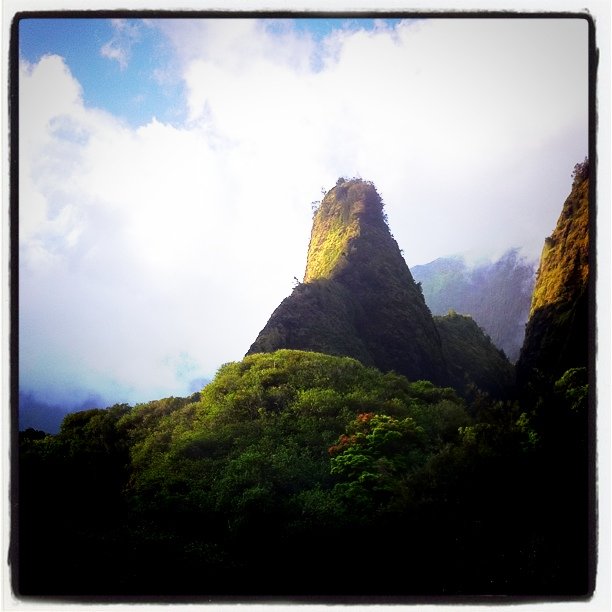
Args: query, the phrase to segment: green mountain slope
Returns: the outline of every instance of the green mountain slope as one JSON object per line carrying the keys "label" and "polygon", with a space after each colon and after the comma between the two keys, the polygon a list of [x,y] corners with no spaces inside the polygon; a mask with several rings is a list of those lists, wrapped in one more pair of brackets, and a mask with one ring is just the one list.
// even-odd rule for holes
{"label": "green mountain slope", "polygon": [[548,533],[564,534],[565,547],[558,555],[558,566],[563,569],[565,579],[584,584],[593,583],[594,575],[589,569],[590,554],[595,548],[596,521],[595,476],[595,404],[591,402],[590,356],[595,348],[590,344],[589,299],[591,278],[589,252],[589,167],[586,161],[575,166],[573,184],[552,234],[545,241],[533,296],[529,321],[526,328],[525,341],[517,365],[517,386],[527,423],[537,441],[533,464],[534,475],[541,483],[541,495],[548,507],[558,509],[549,513]]}
{"label": "green mountain slope", "polygon": [[471,317],[458,314],[452,311],[444,317],[436,316],[434,319],[442,340],[444,353],[452,375],[453,386],[465,395],[473,385],[495,397],[507,397],[511,394],[514,384],[514,369],[505,356],[493,343]]}

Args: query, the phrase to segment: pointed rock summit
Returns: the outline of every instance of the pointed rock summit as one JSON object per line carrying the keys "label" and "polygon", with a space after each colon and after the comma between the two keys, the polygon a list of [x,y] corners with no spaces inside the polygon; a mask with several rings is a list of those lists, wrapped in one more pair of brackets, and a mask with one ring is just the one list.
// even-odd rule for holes
{"label": "pointed rock summit", "polygon": [[340,180],[324,198],[314,217],[304,280],[278,307],[247,353],[269,352],[282,348],[300,349],[353,357],[368,365],[375,366],[384,371],[394,370],[413,380],[426,379],[439,383],[447,383],[446,367],[439,334],[419,287],[415,283],[398,247],[389,230],[383,208],[383,203],[373,184],[362,180]]}
{"label": "pointed rock summit", "polygon": [[385,220],[382,201],[374,186],[364,181],[339,179],[337,184],[324,198],[314,217],[304,279],[305,283],[321,279],[328,279],[336,277],[348,268],[349,262],[355,259],[358,247],[367,249],[383,247],[399,253],[396,243],[392,238]]}

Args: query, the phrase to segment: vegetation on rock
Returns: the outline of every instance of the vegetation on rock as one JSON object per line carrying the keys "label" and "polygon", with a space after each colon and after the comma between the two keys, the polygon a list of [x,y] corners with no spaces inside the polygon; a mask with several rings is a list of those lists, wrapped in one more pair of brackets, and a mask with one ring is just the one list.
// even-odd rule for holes
{"label": "vegetation on rock", "polygon": [[359,247],[355,240],[360,237],[363,223],[374,226],[381,226],[384,222],[382,201],[373,184],[359,180],[346,181],[341,179],[333,189],[326,194],[314,217],[304,279],[305,283],[318,279],[331,278],[341,272],[348,262],[349,254]]}

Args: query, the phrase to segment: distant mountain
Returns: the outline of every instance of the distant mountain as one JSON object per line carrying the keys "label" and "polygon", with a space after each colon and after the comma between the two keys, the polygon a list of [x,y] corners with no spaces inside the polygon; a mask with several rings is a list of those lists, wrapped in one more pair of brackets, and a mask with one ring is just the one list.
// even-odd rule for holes
{"label": "distant mountain", "polygon": [[[63,402],[50,402],[41,397],[39,392],[19,389],[18,426],[20,431],[31,429],[43,431],[52,434],[58,433],[62,422],[67,415],[86,410],[99,409],[112,403],[113,399],[106,398],[94,392],[75,394],[73,398]],[[200,390],[211,380],[203,377],[191,381],[188,388],[190,394]]]}
{"label": "distant mountain", "polygon": [[535,278],[535,264],[521,257],[517,249],[511,249],[496,261],[469,266],[462,256],[439,258],[427,264],[414,266],[411,270],[414,279],[421,284],[426,303],[434,315],[444,315],[450,310],[469,315],[488,334],[495,345],[504,351],[512,363],[517,360],[522,346]]}
{"label": "distant mountain", "polygon": [[[339,178],[337,185],[327,193],[314,217],[304,280],[278,307],[249,350],[248,354],[274,351],[282,348],[316,351],[333,355],[352,357],[369,366],[374,366],[383,371],[395,371],[413,380],[423,379],[465,390],[466,372],[470,381],[480,380],[484,384],[484,377],[473,370],[474,365],[487,359],[482,353],[479,360],[463,361],[462,367],[449,362],[443,345],[443,339],[427,305],[420,287],[416,284],[388,227],[382,201],[373,184],[355,179],[348,181]],[[471,340],[480,334],[472,349],[488,351],[488,339],[475,325],[468,328]],[[508,370],[504,365],[503,372],[490,373],[505,380]],[[496,382],[485,387],[490,388],[498,386]],[[495,364],[502,358],[496,353]]]}
{"label": "distant mountain", "polygon": [[105,400],[101,397],[92,393],[87,399],[68,405],[57,403],[50,403],[41,399],[34,393],[20,390],[19,395],[19,429],[24,430],[30,428],[38,430],[42,430],[49,433],[57,433],[64,418],[67,414],[97,407],[102,407],[106,405]]}
{"label": "distant mountain", "polygon": [[550,381],[555,381],[571,368],[587,368],[589,351],[589,167],[587,161],[575,167],[572,189],[566,200],[554,231],[545,241],[538,270],[524,343],[517,366],[517,374],[520,385],[524,385],[537,377]]}

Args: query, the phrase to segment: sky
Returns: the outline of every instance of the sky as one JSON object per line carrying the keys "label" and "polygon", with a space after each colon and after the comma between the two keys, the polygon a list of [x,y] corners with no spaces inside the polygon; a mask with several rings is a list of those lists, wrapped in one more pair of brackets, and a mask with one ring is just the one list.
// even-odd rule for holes
{"label": "sky", "polygon": [[473,260],[497,258],[510,248],[520,248],[526,259],[538,260],[545,237],[551,233],[571,187],[573,167],[588,154],[588,22],[578,19],[194,19],[24,19],[19,24],[19,371],[23,426],[42,426],[41,414],[186,395],[201,388],[223,363],[241,359],[280,302],[303,276],[314,206],[341,176],[373,180],[383,199],[392,232],[410,266],[459,253]]}

